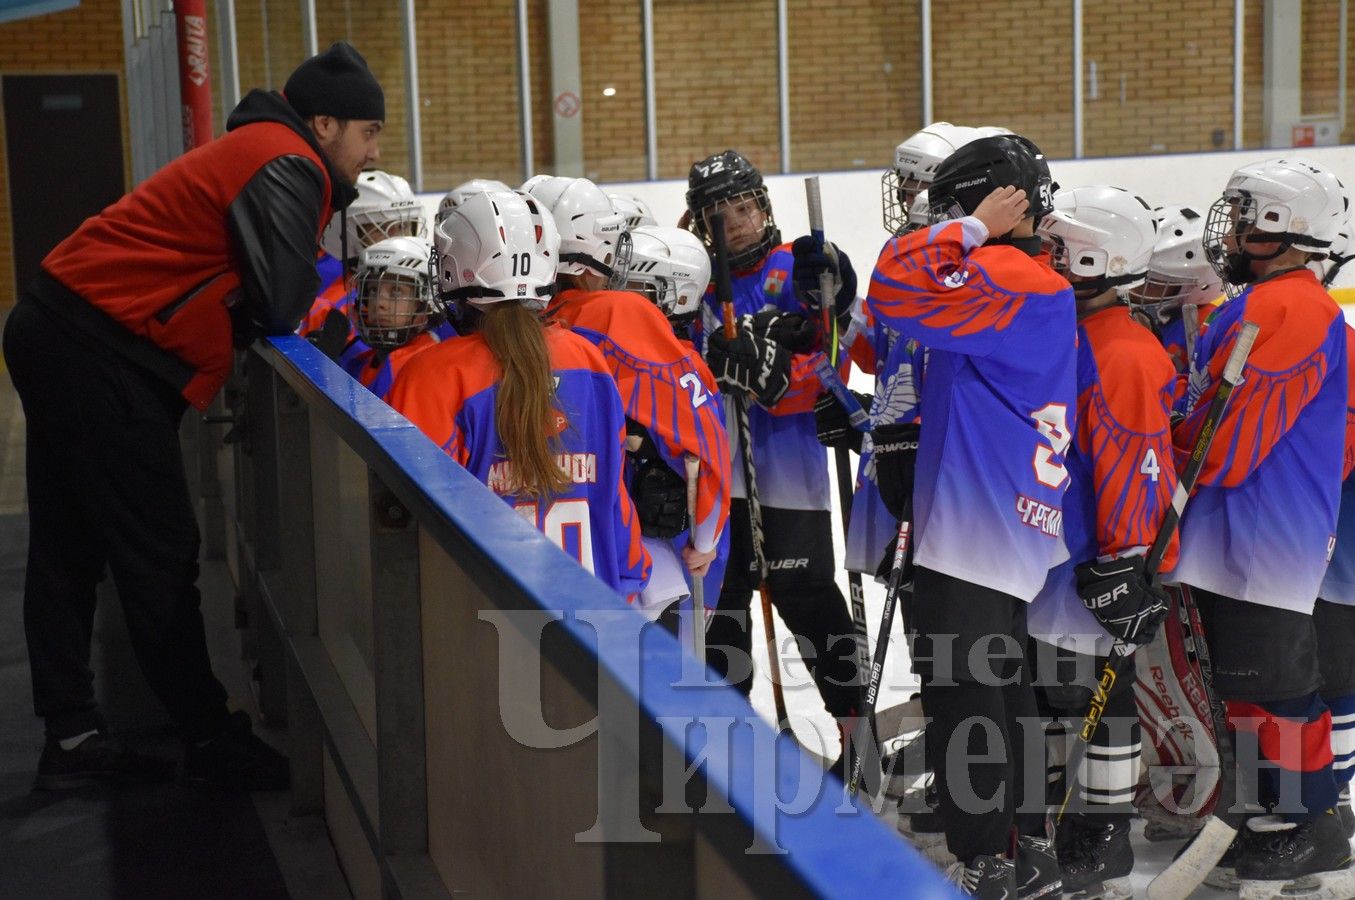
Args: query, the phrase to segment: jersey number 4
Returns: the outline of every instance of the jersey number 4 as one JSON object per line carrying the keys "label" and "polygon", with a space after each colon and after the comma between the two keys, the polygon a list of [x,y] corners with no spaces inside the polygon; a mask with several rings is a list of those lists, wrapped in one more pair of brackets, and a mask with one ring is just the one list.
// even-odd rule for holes
{"label": "jersey number 4", "polygon": [[[555,501],[547,507],[539,527],[546,537],[579,562],[582,567],[590,573],[594,573],[593,555],[591,545],[590,513],[587,500],[576,498]],[[516,511],[535,526],[538,519],[538,504],[533,502],[516,504]]]}
{"label": "jersey number 4", "polygon": [[1033,458],[1033,467],[1038,481],[1043,485],[1053,488],[1061,487],[1069,475],[1062,460],[1072,439],[1067,423],[1067,404],[1051,403],[1029,414],[1036,422],[1038,433],[1048,444],[1037,445]]}

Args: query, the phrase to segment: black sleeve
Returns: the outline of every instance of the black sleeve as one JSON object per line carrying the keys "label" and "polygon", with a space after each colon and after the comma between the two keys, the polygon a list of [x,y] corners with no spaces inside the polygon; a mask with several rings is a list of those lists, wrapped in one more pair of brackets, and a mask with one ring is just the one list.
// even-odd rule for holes
{"label": "black sleeve", "polygon": [[316,296],[320,284],[316,267],[318,225],[322,214],[324,173],[309,159],[295,154],[273,159],[253,175],[228,208],[228,225],[241,278],[241,299],[233,311],[237,329],[244,327],[249,337],[291,334]]}

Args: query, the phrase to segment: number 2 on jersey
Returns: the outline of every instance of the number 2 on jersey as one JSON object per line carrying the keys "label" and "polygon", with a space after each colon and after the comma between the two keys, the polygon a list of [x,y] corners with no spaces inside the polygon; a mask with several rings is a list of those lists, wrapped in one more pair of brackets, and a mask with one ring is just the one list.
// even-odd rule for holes
{"label": "number 2 on jersey", "polygon": [[699,408],[710,397],[697,374],[689,372],[682,375],[678,380],[679,385],[689,390],[691,394],[692,408]]}
{"label": "number 2 on jersey", "polygon": [[[546,537],[571,556],[575,557],[583,568],[590,573],[594,573],[594,566],[591,542],[590,513],[587,500],[581,498],[557,500],[548,506],[539,527]],[[533,502],[517,504],[513,509],[534,525],[537,524],[538,504]]]}
{"label": "number 2 on jersey", "polygon": [[1072,439],[1067,423],[1067,408],[1065,404],[1051,403],[1029,414],[1036,421],[1038,433],[1048,442],[1048,446],[1037,445],[1032,462],[1037,479],[1041,484],[1053,488],[1059,488],[1069,476],[1062,460]]}

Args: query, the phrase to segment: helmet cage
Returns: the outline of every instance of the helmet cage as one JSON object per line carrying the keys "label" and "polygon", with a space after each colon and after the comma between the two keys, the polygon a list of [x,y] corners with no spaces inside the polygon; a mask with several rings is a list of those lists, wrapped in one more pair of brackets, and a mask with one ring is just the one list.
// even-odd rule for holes
{"label": "helmet cage", "polygon": [[360,255],[361,250],[387,238],[398,237],[424,238],[426,234],[424,226],[422,206],[417,200],[369,210],[364,210],[348,214],[346,220],[346,237],[350,243],[346,249],[349,254]]}
{"label": "helmet cage", "polygon": [[429,272],[396,265],[380,265],[362,269],[358,272],[356,295],[350,313],[354,327],[363,341],[375,349],[390,351],[402,346],[433,325],[439,311],[432,292]]}
{"label": "helmet cage", "polygon": [[895,168],[890,168],[881,175],[882,219],[885,229],[895,236],[911,229],[910,212],[917,200],[918,195],[926,190],[930,182],[921,180],[913,175],[903,175]]}
{"label": "helmet cage", "polygon": [[749,268],[759,262],[780,243],[780,234],[772,216],[770,200],[765,186],[760,186],[740,192],[714,202],[703,208],[692,218],[696,233],[713,252],[714,246],[712,219],[715,212],[725,212],[725,227],[727,235],[733,221],[729,215],[730,209],[752,200],[763,219],[760,233],[746,246],[739,249],[729,247],[729,261],[731,269],[736,271]]}

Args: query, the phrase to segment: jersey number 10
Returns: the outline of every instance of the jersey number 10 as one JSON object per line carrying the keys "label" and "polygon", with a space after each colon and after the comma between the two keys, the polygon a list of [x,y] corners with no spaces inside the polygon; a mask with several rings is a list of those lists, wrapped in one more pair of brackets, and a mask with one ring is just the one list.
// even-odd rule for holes
{"label": "jersey number 10", "polygon": [[533,502],[517,504],[513,509],[542,531],[545,536],[569,555],[575,558],[586,571],[594,574],[594,564],[591,542],[590,512],[586,498],[558,500],[548,505],[538,524],[538,504]]}

